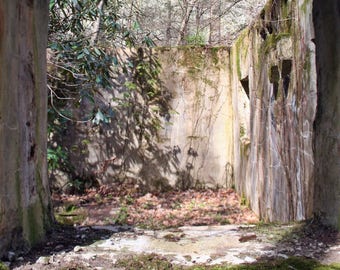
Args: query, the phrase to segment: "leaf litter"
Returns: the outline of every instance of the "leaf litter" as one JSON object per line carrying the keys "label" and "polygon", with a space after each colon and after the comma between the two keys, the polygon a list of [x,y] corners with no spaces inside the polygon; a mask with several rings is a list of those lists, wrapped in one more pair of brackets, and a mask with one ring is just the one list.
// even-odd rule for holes
{"label": "leaf litter", "polygon": [[66,208],[75,209],[71,214],[80,213],[85,217],[82,221],[77,221],[81,226],[116,224],[133,226],[150,229],[155,229],[174,228],[182,226],[240,224],[249,224],[259,222],[258,217],[245,205],[243,205],[240,196],[232,189],[216,189],[194,190],[179,191],[173,190],[162,193],[149,193],[143,194],[137,190],[132,191],[128,188],[125,189],[106,186],[101,186],[100,188],[87,190],[85,194],[77,195],[54,194],[53,198],[56,206],[56,215],[62,215]]}

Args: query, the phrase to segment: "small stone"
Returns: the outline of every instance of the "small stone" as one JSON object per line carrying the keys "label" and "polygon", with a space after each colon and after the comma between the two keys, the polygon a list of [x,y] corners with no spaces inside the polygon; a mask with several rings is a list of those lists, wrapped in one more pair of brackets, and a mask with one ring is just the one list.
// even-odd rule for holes
{"label": "small stone", "polygon": [[284,254],[280,253],[276,256],[283,258],[283,259],[287,259],[290,257]]}
{"label": "small stone", "polygon": [[83,234],[81,235],[81,239],[85,239],[87,237],[85,236],[87,235]]}
{"label": "small stone", "polygon": [[53,255],[52,255],[49,260],[49,264],[54,264],[55,262],[55,257],[57,256]]}
{"label": "small stone", "polygon": [[55,250],[59,251],[63,249],[64,247],[64,245],[57,245],[55,248]]}
{"label": "small stone", "polygon": [[89,228],[87,227],[81,227],[76,229],[80,230],[78,231],[84,232],[89,230]]}
{"label": "small stone", "polygon": [[256,262],[256,259],[255,259],[251,257],[246,256],[244,259],[245,262],[248,263],[252,263]]}
{"label": "small stone", "polygon": [[84,249],[80,246],[75,246],[74,248],[74,252],[79,252],[83,250]]}
{"label": "small stone", "polygon": [[245,242],[249,241],[254,240],[257,238],[256,234],[246,234],[248,235],[243,235],[239,238],[239,242]]}
{"label": "small stone", "polygon": [[17,261],[24,261],[24,258],[23,257],[19,257],[18,259],[17,257]]}
{"label": "small stone", "polygon": [[185,255],[184,257],[186,261],[191,261],[192,259],[193,258],[189,255]]}
{"label": "small stone", "polygon": [[48,257],[46,257],[42,256],[41,258],[40,256],[36,262],[37,264],[48,265],[49,263],[50,258]]}
{"label": "small stone", "polygon": [[12,262],[16,260],[16,254],[15,253],[10,251],[10,253],[9,251],[7,256],[9,261]]}

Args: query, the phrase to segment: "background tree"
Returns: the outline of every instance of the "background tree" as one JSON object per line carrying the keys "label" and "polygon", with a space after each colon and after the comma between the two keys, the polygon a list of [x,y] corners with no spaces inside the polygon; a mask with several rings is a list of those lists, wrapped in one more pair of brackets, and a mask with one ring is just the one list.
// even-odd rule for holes
{"label": "background tree", "polygon": [[[48,158],[52,179],[55,175],[55,171],[62,171],[66,173],[71,181],[67,185],[81,191],[93,181],[84,176],[88,163],[80,159],[78,168],[70,167],[67,158],[73,155],[74,149],[79,144],[75,142],[65,143],[68,132],[73,128],[86,129],[96,129],[99,125],[101,130],[106,129],[108,133],[114,134],[110,141],[112,151],[117,158],[123,159],[122,172],[128,171],[133,158],[144,159],[143,154],[139,149],[144,146],[154,144],[152,139],[160,128],[161,118],[168,117],[169,112],[168,101],[169,97],[165,90],[160,87],[161,83],[158,77],[160,66],[150,49],[154,44],[149,32],[143,30],[138,21],[140,14],[140,3],[136,1],[121,2],[112,0],[105,1],[69,0],[50,1],[50,25],[48,66],[49,102],[49,141]],[[99,175],[101,170],[95,169]],[[103,178],[98,176],[90,178]]]}
{"label": "background tree", "polygon": [[0,72],[0,258],[9,247],[13,249],[23,245],[31,245],[41,240],[50,226],[52,218],[49,195],[46,161],[46,128],[47,102],[46,79],[46,50],[48,18],[48,1],[28,1],[12,0],[0,2],[0,61],[1,65]]}
{"label": "background tree", "polygon": [[[212,45],[225,45],[230,44],[236,34],[249,23],[264,5],[265,0],[226,0],[228,1],[214,0],[210,1],[204,0],[168,0],[166,1],[144,1],[139,4],[139,21],[142,28],[151,30],[155,37],[155,44],[163,46],[184,45],[188,44],[197,45],[207,44]],[[123,3],[123,10],[125,8]]]}

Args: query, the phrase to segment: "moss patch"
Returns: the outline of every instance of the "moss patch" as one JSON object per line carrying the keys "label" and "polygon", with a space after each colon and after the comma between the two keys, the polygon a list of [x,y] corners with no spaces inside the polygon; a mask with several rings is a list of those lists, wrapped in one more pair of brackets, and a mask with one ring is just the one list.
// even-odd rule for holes
{"label": "moss patch", "polygon": [[244,43],[245,39],[248,35],[249,34],[249,30],[247,29],[245,29],[239,36],[235,43],[234,48],[235,49],[236,65],[238,78],[241,79],[242,76],[241,71],[241,59],[247,57],[248,50],[248,46],[244,47]]}
{"label": "moss patch", "polygon": [[287,32],[281,32],[277,34],[272,34],[267,37],[267,38],[263,43],[263,44],[260,49],[265,54],[270,53],[268,52],[272,49],[275,49],[278,42],[283,39],[291,37],[291,34]]}
{"label": "moss patch", "polygon": [[2,262],[0,260],[0,270],[9,270],[9,267]]}
{"label": "moss patch", "polygon": [[28,207],[26,211],[24,211],[23,216],[23,220],[24,238],[28,241],[30,245],[34,245],[38,243],[43,237],[45,232],[44,229],[42,213],[42,206],[41,206],[39,201],[38,201]]}
{"label": "moss patch", "polygon": [[166,257],[161,256],[154,254],[145,254],[139,255],[125,257],[118,260],[116,264],[117,267],[122,267],[125,269],[137,269],[144,270],[149,269],[168,270],[172,269],[177,270],[183,269],[192,270],[202,270],[206,269],[215,270],[280,270],[294,269],[299,270],[339,270],[340,266],[336,265],[322,265],[315,260],[298,257],[292,257],[284,260],[280,259],[272,260],[268,260],[252,264],[244,264],[240,265],[232,266],[226,264],[222,265],[211,266],[207,265],[203,265],[188,267],[179,266],[171,263]]}
{"label": "moss patch", "polygon": [[79,208],[72,204],[68,204],[58,209],[55,214],[55,218],[58,223],[65,225],[73,225],[82,223],[86,218],[87,214],[85,210],[81,208]]}

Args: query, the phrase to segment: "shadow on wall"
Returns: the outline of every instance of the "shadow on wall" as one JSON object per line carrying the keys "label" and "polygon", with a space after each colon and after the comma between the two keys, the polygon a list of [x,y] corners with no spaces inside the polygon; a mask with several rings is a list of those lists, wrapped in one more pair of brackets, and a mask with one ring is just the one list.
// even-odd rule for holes
{"label": "shadow on wall", "polygon": [[[91,120],[83,122],[66,121],[60,118],[57,122],[61,128],[51,134],[49,144],[52,149],[62,148],[65,153],[60,165],[50,168],[50,177],[53,188],[58,189],[62,188],[70,192],[81,191],[90,186],[120,181],[132,181],[148,191],[163,191],[169,189],[170,185],[165,175],[178,173],[178,165],[177,152],[170,147],[161,146],[162,138],[158,135],[163,123],[169,122],[171,118],[171,111],[170,102],[172,98],[170,92],[164,86],[159,77],[161,67],[157,59],[153,54],[151,49],[139,48],[136,52],[122,52],[119,59],[126,64],[121,67],[116,66],[112,68],[111,89],[98,89],[93,102],[88,99],[83,99],[78,109],[70,104],[64,104],[72,113],[73,118],[84,119],[86,115],[93,114]],[[179,172],[185,175],[191,175],[186,172]]]}

